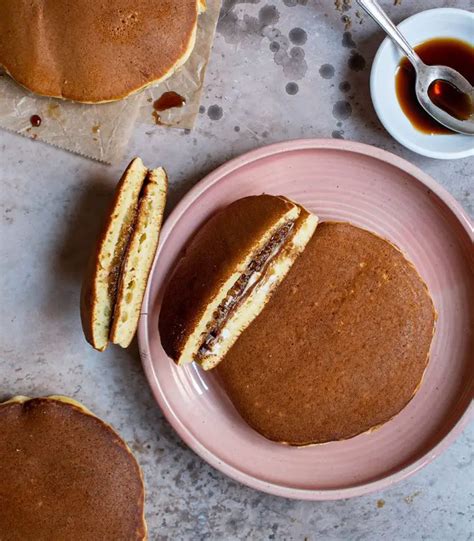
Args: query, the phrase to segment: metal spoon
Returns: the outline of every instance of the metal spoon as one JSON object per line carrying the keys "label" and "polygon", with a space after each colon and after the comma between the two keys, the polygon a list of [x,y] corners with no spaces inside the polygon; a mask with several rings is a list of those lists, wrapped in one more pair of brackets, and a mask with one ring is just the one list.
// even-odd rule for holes
{"label": "metal spoon", "polygon": [[468,135],[474,135],[474,112],[465,120],[458,119],[436,105],[429,97],[428,90],[433,82],[437,80],[442,80],[452,84],[460,91],[468,95],[471,101],[471,107],[474,102],[474,87],[462,75],[452,68],[438,65],[430,66],[424,63],[410,45],[406,39],[395,26],[382,9],[376,0],[357,0],[358,3],[402,50],[414,67],[416,72],[416,95],[419,102],[426,112],[441,124],[453,131]]}

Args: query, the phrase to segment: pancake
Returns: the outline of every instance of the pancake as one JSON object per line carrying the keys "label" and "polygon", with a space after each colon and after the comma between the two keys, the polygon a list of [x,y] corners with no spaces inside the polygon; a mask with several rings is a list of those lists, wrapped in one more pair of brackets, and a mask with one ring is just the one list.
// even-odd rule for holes
{"label": "pancake", "polygon": [[0,540],[5,541],[95,541],[146,540],[146,526],[144,518],[144,488],[140,469],[131,452],[114,430],[78,403],[65,397],[35,398],[17,397],[0,405]]}
{"label": "pancake", "polygon": [[1,0],[0,5],[0,64],[19,83],[37,94],[91,103],[107,102],[120,99],[148,85],[162,81],[168,77],[187,60],[194,46],[199,12],[205,8],[205,0],[116,0],[109,2],[85,0]]}
{"label": "pancake", "polygon": [[435,312],[427,287],[415,269],[395,246],[374,234],[346,223],[325,223],[319,225],[314,235],[262,312],[239,338],[217,369],[229,397],[243,418],[256,430],[270,440],[296,445],[314,444],[346,439],[373,429],[387,422],[404,408],[419,388],[426,366],[435,323]]}

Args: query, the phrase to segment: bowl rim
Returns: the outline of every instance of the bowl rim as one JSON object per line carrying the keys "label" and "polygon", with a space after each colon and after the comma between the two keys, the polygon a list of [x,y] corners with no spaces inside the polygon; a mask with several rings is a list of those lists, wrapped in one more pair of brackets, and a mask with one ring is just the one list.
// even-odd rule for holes
{"label": "bowl rim", "polygon": [[[399,131],[392,128],[389,124],[385,122],[384,107],[379,98],[379,93],[377,83],[377,72],[381,63],[382,58],[388,47],[394,44],[387,35],[378,48],[372,63],[369,86],[373,106],[379,120],[387,132],[398,142],[410,150],[424,156],[436,159],[460,159],[472,156],[474,155],[474,136],[472,136],[473,142],[471,148],[459,151],[450,151],[434,150],[428,149],[416,143],[403,131]],[[419,24],[423,18],[435,16],[452,15],[465,18],[468,17],[472,19],[474,25],[474,13],[458,8],[433,8],[416,13],[408,17],[395,26],[401,30],[410,25],[415,24]]]}
{"label": "bowl rim", "polygon": [[[422,456],[398,471],[374,481],[337,489],[301,489],[264,481],[244,472],[222,460],[208,449],[197,437],[190,433],[171,407],[166,397],[161,391],[150,353],[150,341],[148,331],[148,311],[150,304],[150,278],[149,278],[142,306],[137,335],[142,365],[153,395],[165,417],[180,437],[191,449],[211,466],[233,479],[249,487],[274,495],[294,499],[320,501],[342,499],[359,496],[387,488],[413,474],[434,460],[458,437],[474,416],[474,401],[470,403],[449,432],[433,447]],[[474,225],[467,213],[451,194],[428,175],[406,160],[386,151],[367,144],[346,140],[324,139],[297,139],[273,144],[249,151],[226,162],[208,174],[188,191],[173,210],[164,223],[150,276],[151,278],[162,248],[175,226],[186,212],[190,204],[196,200],[200,195],[234,170],[250,163],[277,154],[307,149],[329,149],[357,153],[377,159],[400,169],[428,188],[443,201],[459,222],[474,243]]]}

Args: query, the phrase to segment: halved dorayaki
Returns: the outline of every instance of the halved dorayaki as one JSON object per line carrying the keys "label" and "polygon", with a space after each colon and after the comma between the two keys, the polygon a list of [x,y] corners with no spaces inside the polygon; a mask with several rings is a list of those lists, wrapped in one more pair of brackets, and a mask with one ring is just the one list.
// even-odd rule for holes
{"label": "halved dorayaki", "polygon": [[168,182],[166,173],[163,168],[148,170],[140,158],[135,158],[128,166],[117,187],[112,205],[85,274],[81,295],[81,317],[84,333],[88,342],[99,351],[104,351],[110,341],[126,348],[133,338],[137,327],[140,309],[149,274],[158,243],[166,200]]}
{"label": "halved dorayaki", "polygon": [[313,234],[317,224],[317,217],[283,196],[260,195],[242,198],[232,203],[209,219],[199,230],[186,248],[183,256],[178,263],[165,292],[160,312],[159,327],[161,342],[167,354],[179,365],[195,361],[207,370],[213,368],[220,362],[240,335],[259,314]]}

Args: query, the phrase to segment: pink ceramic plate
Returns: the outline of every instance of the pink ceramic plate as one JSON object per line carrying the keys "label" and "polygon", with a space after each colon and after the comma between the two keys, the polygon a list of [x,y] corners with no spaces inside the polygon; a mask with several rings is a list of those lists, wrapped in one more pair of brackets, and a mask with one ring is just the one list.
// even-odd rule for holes
{"label": "pink ceramic plate", "polygon": [[[376,148],[352,142],[329,140],[302,140],[282,143],[256,150],[229,162],[209,175],[189,192],[166,221],[142,309],[139,331],[139,342],[144,368],[153,392],[166,417],[185,442],[206,461],[232,478],[257,489],[281,496],[316,500],[346,498],[386,487],[416,471],[436,457],[461,431],[472,415],[474,317],[472,300],[474,291],[472,248],[473,228],[467,216],[453,198],[430,178],[408,162]],[[293,448],[268,441],[255,432],[240,418],[212,373],[205,373],[193,364],[178,369],[166,356],[161,346],[157,328],[161,296],[166,279],[185,244],[201,224],[218,209],[238,198],[263,192],[287,195],[317,213],[321,219],[344,220],[373,231],[397,244],[416,267],[429,286],[439,316],[429,364],[421,389],[402,412],[374,433],[361,435],[346,441],[303,448]]]}

